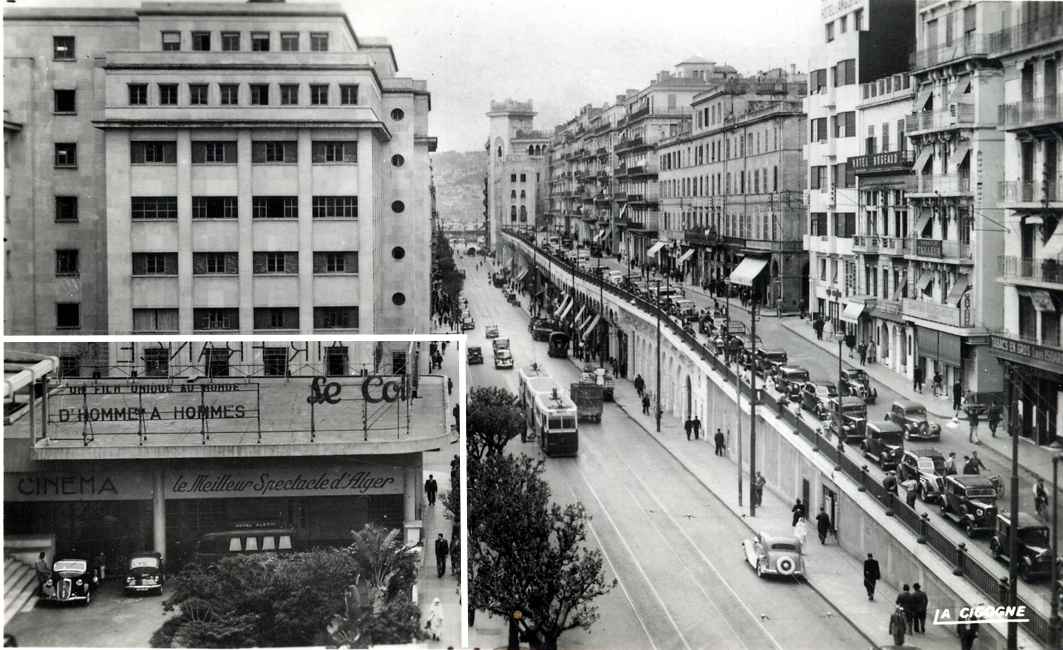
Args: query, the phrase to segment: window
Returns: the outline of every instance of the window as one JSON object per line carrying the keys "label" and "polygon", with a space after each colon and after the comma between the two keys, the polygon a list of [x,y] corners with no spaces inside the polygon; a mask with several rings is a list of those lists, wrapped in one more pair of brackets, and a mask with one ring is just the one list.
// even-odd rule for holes
{"label": "window", "polygon": [[313,257],[313,270],[314,274],[337,273],[354,274],[358,272],[358,255],[357,251],[344,251],[340,252],[314,252]]}
{"label": "window", "polygon": [[252,51],[270,51],[270,36],[268,32],[251,32],[251,39]]}
{"label": "window", "polygon": [[855,137],[855,111],[849,111],[836,114],[832,119],[834,120],[833,128],[835,138]]}
{"label": "window", "polygon": [[71,36],[55,36],[53,39],[53,58],[56,60],[74,60],[76,56],[75,47],[75,37]]}
{"label": "window", "polygon": [[147,84],[139,83],[134,84],[128,84],[128,96],[130,105],[147,105],[148,101],[148,89]]}
{"label": "window", "polygon": [[296,141],[256,141],[252,143],[252,163],[297,163],[297,145]]}
{"label": "window", "polygon": [[839,61],[835,67],[836,74],[835,81],[836,86],[852,85],[856,83],[856,76],[855,59],[846,59],[848,60]]}
{"label": "window", "polygon": [[857,9],[853,15],[853,27],[854,31],[861,31],[863,28],[862,20],[863,18],[863,9]]}
{"label": "window", "polygon": [[208,84],[189,84],[190,100],[190,105],[208,105]]}
{"label": "window", "polygon": [[[348,364],[348,347],[334,344],[329,346],[325,350],[326,372],[327,376],[342,376],[347,374]],[[282,537],[281,547],[284,548],[284,542]],[[290,541],[287,546],[290,548]]]}
{"label": "window", "polygon": [[[255,308],[253,315],[254,323],[253,325],[255,330],[274,329],[282,329],[295,330],[299,328],[299,311],[298,307],[277,307],[273,308]],[[283,354],[284,348],[280,348]]]}
{"label": "window", "polygon": [[822,143],[828,141],[827,124],[827,120],[826,116],[821,118],[814,118],[809,120],[811,132],[810,133],[810,142]]}
{"label": "window", "polygon": [[526,173],[521,173],[520,176],[520,181],[521,183],[525,183],[526,181]]}
{"label": "window", "polygon": [[[169,350],[166,348],[147,348],[142,350],[142,357],[144,361],[144,375],[151,377],[166,377],[169,373]],[[136,330],[137,312],[170,311],[174,311],[176,317],[176,310],[134,310],[134,331],[159,331],[154,328],[146,330]]]}
{"label": "window", "polygon": [[354,105],[358,103],[358,85],[354,84],[340,84],[340,103],[343,105]]}
{"label": "window", "polygon": [[76,90],[55,90],[53,94],[54,98],[54,105],[53,109],[55,113],[62,113],[71,114],[76,113]]}
{"label": "window", "polygon": [[249,84],[250,92],[250,103],[253,105],[269,105],[269,84]]}
{"label": "window", "polygon": [[177,219],[177,197],[131,197],[131,215],[133,220],[142,219]]}
{"label": "window", "polygon": [[146,141],[132,141],[130,145],[130,164],[176,164],[176,142]]}
{"label": "window", "polygon": [[265,347],[262,352],[263,366],[263,374],[266,376],[286,376],[288,373],[288,366],[287,349],[283,347]]}
{"label": "window", "polygon": [[834,25],[832,20],[831,22],[827,23],[825,27],[826,37],[826,41],[830,42],[834,40]]}
{"label": "window", "polygon": [[404,117],[404,111],[399,108],[394,108],[390,113],[391,118],[395,121],[401,121]]}
{"label": "window", "polygon": [[178,275],[178,253],[153,252],[151,253],[132,253],[132,272],[133,276],[154,275]]}
{"label": "window", "polygon": [[56,327],[59,329],[76,329],[80,328],[80,303],[56,303]]}
{"label": "window", "polygon": [[827,69],[818,69],[812,71],[810,78],[810,94],[816,94],[821,92],[827,88]]}
{"label": "window", "polygon": [[181,48],[181,39],[180,32],[174,31],[164,31],[161,33],[162,45],[162,51],[179,51]]}
{"label": "window", "polygon": [[240,32],[221,32],[221,47],[222,51],[240,51]]}
{"label": "window", "polygon": [[843,15],[838,19],[839,27],[839,33],[846,33],[847,29],[847,16]]}
{"label": "window", "polygon": [[239,102],[239,90],[238,84],[219,84],[220,102],[221,105],[237,105]]}
{"label": "window", "polygon": [[299,34],[296,32],[282,32],[280,35],[281,51],[299,51]]}
{"label": "window", "polygon": [[834,216],[834,233],[836,237],[853,237],[856,233],[856,213],[835,213]]}
{"label": "window", "polygon": [[55,221],[60,222],[78,222],[78,196],[55,196]]}
{"label": "window", "polygon": [[54,167],[59,168],[77,168],[78,164],[77,157],[77,143],[56,143],[54,146]]}
{"label": "window", "polygon": [[[193,310],[193,326],[195,330],[233,330],[238,329],[239,317],[239,310],[235,308],[199,308]],[[211,350],[211,352],[220,352],[224,354],[227,362],[228,350]]]}
{"label": "window", "polygon": [[252,217],[258,219],[263,219],[298,218],[298,197],[292,196],[260,196],[252,198]]}
{"label": "window", "polygon": [[391,204],[391,208],[393,212],[398,213],[402,213],[405,208],[404,202],[400,201],[393,201]]}
{"label": "window", "polygon": [[192,198],[192,219],[234,219],[238,217],[238,202],[237,197],[233,196],[223,197],[224,196],[208,197],[201,196]]}
{"label": "window", "polygon": [[313,32],[310,35],[310,47],[311,51],[328,51],[329,47],[329,33]]}
{"label": "window", "polygon": [[312,200],[313,218],[357,218],[358,214],[357,205],[357,196],[314,196]]}
{"label": "window", "polygon": [[855,174],[849,166],[847,162],[834,165],[834,183],[839,188],[848,188],[855,187]]}
{"label": "window", "polygon": [[511,183],[516,183],[517,181],[517,175],[514,173],[512,173],[511,176]]}
{"label": "window", "polygon": [[255,252],[253,255],[253,273],[258,274],[294,274],[298,273],[298,252]]}
{"label": "window", "polygon": [[211,35],[209,31],[205,32],[201,31],[194,31],[191,33],[192,49],[195,51],[210,51],[211,47]]}
{"label": "window", "polygon": [[358,312],[358,306],[352,307],[314,307],[314,329],[355,329],[359,327]]}
{"label": "window", "polygon": [[357,162],[357,145],[356,141],[314,141],[312,144],[312,163],[332,163],[347,162],[352,163]]}
{"label": "window", "polygon": [[810,166],[810,175],[809,188],[815,190],[826,189],[827,184],[826,179],[826,166],[820,165],[818,166]]}
{"label": "window", "polygon": [[193,254],[193,273],[197,275],[206,275],[210,274],[219,275],[233,275],[239,273],[238,260],[238,253],[234,252],[203,252]]}
{"label": "window", "polygon": [[159,105],[176,105],[178,102],[178,86],[175,84],[158,84],[159,96]]}
{"label": "window", "polygon": [[191,146],[191,163],[196,164],[237,164],[237,143],[233,141],[192,141]]}
{"label": "window", "polygon": [[311,105],[328,105],[328,94],[329,86],[326,84],[310,84],[311,100]]}
{"label": "window", "polygon": [[79,251],[76,249],[58,249],[56,252],[56,269],[55,271],[57,276],[79,276]]}
{"label": "window", "polygon": [[299,102],[298,97],[299,84],[280,84],[280,103],[283,105],[298,105]]}
{"label": "window", "polygon": [[78,377],[80,374],[80,362],[79,357],[75,356],[62,355],[59,357],[60,365],[60,375],[62,378],[71,377]]}

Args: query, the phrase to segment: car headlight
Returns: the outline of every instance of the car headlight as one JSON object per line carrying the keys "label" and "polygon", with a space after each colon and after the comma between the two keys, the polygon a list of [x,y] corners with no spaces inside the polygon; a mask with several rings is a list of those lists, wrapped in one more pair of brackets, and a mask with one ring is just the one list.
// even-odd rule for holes
{"label": "car headlight", "polygon": [[978,507],[975,511],[976,516],[982,516],[984,513],[983,509],[979,508]]}
{"label": "car headlight", "polygon": [[83,580],[79,578],[79,579],[76,580],[75,584],[79,586],[83,585]]}
{"label": "car headlight", "polygon": [[133,584],[135,581],[133,577],[132,576],[128,576],[126,579],[126,583],[129,584]]}
{"label": "car headlight", "polygon": [[50,587],[53,585],[53,582],[51,578],[50,578],[46,580],[45,585],[45,586]]}

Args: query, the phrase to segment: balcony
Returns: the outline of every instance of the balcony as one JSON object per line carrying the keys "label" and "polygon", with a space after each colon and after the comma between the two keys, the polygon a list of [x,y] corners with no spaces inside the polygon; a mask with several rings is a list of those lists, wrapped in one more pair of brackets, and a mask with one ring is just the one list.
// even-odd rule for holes
{"label": "balcony", "polygon": [[696,228],[694,229],[685,229],[683,238],[685,242],[692,245],[711,246],[718,243],[719,239],[715,231],[711,229]]}
{"label": "balcony", "polygon": [[1001,281],[1011,283],[1023,283],[1028,282],[1063,286],[1063,260],[1056,258],[1023,258],[1016,256],[998,256],[998,273]]}
{"label": "balcony", "polygon": [[912,194],[927,194],[950,195],[971,194],[970,176],[964,175],[937,175],[926,174],[917,176],[918,181],[913,190]]}
{"label": "balcony", "polygon": [[879,238],[875,236],[856,235],[853,239],[853,248],[854,252],[859,252],[877,254],[879,250]]}
{"label": "balcony", "polygon": [[998,118],[1004,129],[1009,130],[1056,125],[1063,121],[1063,96],[1055,95],[1054,96],[1022,100],[1022,101],[998,105]]}
{"label": "balcony", "polygon": [[884,152],[853,157],[848,159],[849,166],[857,175],[864,174],[909,172],[914,164],[914,150],[902,150],[900,151]]}
{"label": "balcony", "polygon": [[973,326],[973,309],[961,310],[959,307],[905,298],[901,302],[904,315],[946,325],[965,328]]}
{"label": "balcony", "polygon": [[995,56],[999,56],[1008,52],[1036,46],[1054,41],[1063,37],[1063,18],[1056,14],[1042,16],[1037,20],[1024,23],[992,33],[989,37],[989,52]]}
{"label": "balcony", "polygon": [[644,139],[640,136],[622,140],[617,143],[614,148],[615,153],[639,147],[645,145]]}
{"label": "balcony", "polygon": [[950,44],[918,50],[912,54],[910,60],[913,71],[946,64],[968,57],[985,56],[989,53],[988,40],[985,35],[971,32],[963,35]]}
{"label": "balcony", "polygon": [[640,217],[633,218],[629,223],[630,229],[638,231],[658,231],[659,214],[655,211],[651,211],[644,214]]}
{"label": "balcony", "polygon": [[908,244],[907,256],[914,258],[923,258],[939,260],[953,260],[972,261],[970,243],[952,241],[945,241],[938,239],[931,239],[911,238]]}
{"label": "balcony", "polygon": [[745,241],[744,248],[754,251],[759,251],[776,253],[799,252],[803,251],[803,242],[799,240],[777,240],[747,239]]}
{"label": "balcony", "polygon": [[1001,181],[999,187],[1002,200],[1007,203],[1042,203],[1063,201],[1063,197],[1060,193],[1060,185],[1062,178],[1057,178],[1057,180],[1049,182],[1037,181]]}
{"label": "balcony", "polygon": [[906,130],[910,136],[914,132],[974,126],[975,120],[975,108],[973,104],[963,103],[952,103],[947,110],[935,111],[923,111],[910,114],[905,118]]}
{"label": "balcony", "polygon": [[868,302],[868,308],[872,316],[880,316],[885,315],[900,316],[903,312],[903,305],[901,301],[889,300],[881,298],[876,298]]}

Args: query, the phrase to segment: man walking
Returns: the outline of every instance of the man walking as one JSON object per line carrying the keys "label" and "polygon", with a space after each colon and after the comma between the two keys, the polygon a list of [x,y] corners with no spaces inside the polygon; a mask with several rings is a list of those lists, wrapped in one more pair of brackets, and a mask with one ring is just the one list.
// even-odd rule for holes
{"label": "man walking", "polygon": [[49,564],[46,560],[46,553],[41,551],[34,565],[34,568],[40,593],[43,595],[43,586],[51,576],[51,568]]}
{"label": "man walking", "polygon": [[975,640],[978,636],[978,631],[979,625],[974,617],[972,617],[967,612],[962,619],[958,627],[957,632],[960,638],[961,644],[961,650],[973,650]]}
{"label": "man walking", "polygon": [[687,440],[690,442],[693,429],[693,419],[686,419],[684,423],[684,427],[686,435]]}
{"label": "man walking", "polygon": [[435,543],[435,550],[437,566],[437,577],[441,578],[445,575],[446,569],[446,562],[449,555],[449,545],[442,533],[439,533]]}
{"label": "man walking", "polygon": [[913,630],[914,620],[914,609],[909,584],[904,584],[901,591],[898,595],[896,601],[896,605],[903,610],[906,628],[908,633],[911,634]]}
{"label": "man walking", "polygon": [[642,410],[644,415],[649,415],[650,401],[649,395],[645,393],[642,393]]}
{"label": "man walking", "polygon": [[755,502],[758,508],[762,505],[763,495],[763,491],[766,481],[760,472],[758,470],[754,483],[754,492],[753,497],[755,498]]}
{"label": "man walking", "polygon": [[874,559],[872,554],[868,553],[867,558],[864,563],[863,574],[864,572],[864,585],[867,592],[869,601],[873,601],[876,584],[881,577],[879,563]]}
{"label": "man walking", "polygon": [[639,396],[642,397],[644,388],[644,380],[639,373],[635,378],[633,383]]}
{"label": "man walking", "polygon": [[990,406],[988,412],[988,418],[987,422],[991,432],[992,437],[994,437],[998,426],[1000,423],[1002,410],[998,401],[995,400]]}
{"label": "man walking", "polygon": [[453,386],[453,382],[451,378],[449,376],[447,379],[447,388],[448,396],[452,395]]}
{"label": "man walking", "polygon": [[793,514],[791,526],[795,526],[800,519],[806,516],[806,508],[799,497],[792,508],[792,512]]}
{"label": "man walking", "polygon": [[977,435],[977,430],[979,423],[979,417],[977,412],[974,407],[970,407],[968,413],[968,418],[970,427],[969,432],[969,442],[973,444],[978,444]]}
{"label": "man walking", "polygon": [[956,464],[956,456],[955,452],[949,452],[949,454],[945,461],[944,467],[945,475],[954,475],[957,473]]}
{"label": "man walking", "polygon": [[922,591],[919,583],[914,583],[911,599],[914,615],[914,633],[925,634],[925,624],[928,606],[928,598],[925,592]]}
{"label": "man walking", "polygon": [[987,469],[985,465],[977,455],[977,451],[972,451],[969,461],[971,465],[973,470],[972,474],[980,474],[981,470]]}
{"label": "man walking", "polygon": [[695,415],[693,425],[694,438],[696,441],[700,439],[701,424],[699,416]]}
{"label": "man walking", "polygon": [[432,474],[430,474],[424,485],[424,489],[429,505],[434,507],[438,488],[437,483]]}
{"label": "man walking", "polygon": [[826,513],[824,508],[821,508],[816,518],[818,535],[822,545],[824,545],[828,534],[830,530],[830,517]]}
{"label": "man walking", "polygon": [[889,633],[893,636],[894,646],[899,648],[904,645],[906,625],[905,615],[902,607],[898,605],[889,620]]}
{"label": "man walking", "polygon": [[959,380],[954,382],[952,389],[953,399],[953,407],[954,413],[959,413],[961,404],[962,394],[962,386]]}
{"label": "man walking", "polygon": [[460,425],[459,421],[460,407],[456,402],[452,410],[452,414],[454,419],[454,424],[455,430],[460,430]]}
{"label": "man walking", "polygon": [[715,454],[718,456],[723,456],[725,451],[725,439],[723,434],[720,428],[718,428],[714,436],[715,448]]}
{"label": "man walking", "polygon": [[921,394],[923,390],[924,376],[924,371],[922,367],[917,366],[914,370],[913,375],[913,389]]}

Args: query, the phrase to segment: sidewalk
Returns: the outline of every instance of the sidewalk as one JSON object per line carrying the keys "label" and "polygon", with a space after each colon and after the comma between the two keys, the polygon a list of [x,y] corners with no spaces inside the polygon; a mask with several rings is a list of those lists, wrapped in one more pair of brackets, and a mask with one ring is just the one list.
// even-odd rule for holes
{"label": "sidewalk", "polygon": [[[874,363],[861,366],[872,379],[907,399],[924,404],[930,414],[947,421],[952,419],[955,413],[952,409],[951,398],[936,398],[928,392],[920,393],[913,390],[909,381],[891,370]],[[1020,437],[1020,448],[1019,457],[1020,465],[1036,477],[1051,481],[1053,455],[1061,452],[1050,447],[1036,445]],[[780,320],[781,325],[794,334],[803,338],[836,356],[837,352],[837,345],[830,341],[817,340],[809,322],[804,320],[790,317]],[[979,439],[982,447],[1011,462],[1011,439],[1002,434],[995,437],[991,436],[987,427],[979,427]],[[844,354],[843,365],[847,367],[855,367]],[[966,431],[966,422],[962,422],[963,430]]]}
{"label": "sidewalk", "polygon": [[[431,507],[425,501],[422,505],[423,547],[417,585],[417,602],[421,612],[421,621],[422,629],[426,621],[433,599],[439,598],[443,607],[444,632],[438,641],[427,640],[422,647],[435,648],[460,647],[461,627],[463,623],[463,609],[460,603],[460,580],[458,576],[452,575],[451,564],[448,557],[445,576],[437,578],[437,571],[434,542],[439,532],[450,542],[451,521],[445,517],[445,508],[438,496],[435,506]],[[450,490],[450,480],[449,474],[436,476],[440,495]]]}

